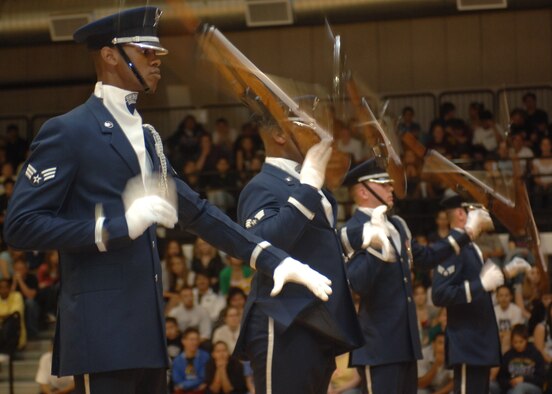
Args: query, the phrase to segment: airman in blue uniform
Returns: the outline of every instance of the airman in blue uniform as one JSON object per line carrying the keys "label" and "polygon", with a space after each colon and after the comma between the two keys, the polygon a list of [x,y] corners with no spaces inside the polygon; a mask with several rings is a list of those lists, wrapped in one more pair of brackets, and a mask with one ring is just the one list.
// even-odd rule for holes
{"label": "airman in blue uniform", "polygon": [[[491,367],[500,365],[500,339],[490,292],[502,284],[504,280],[503,274],[491,260],[484,264],[482,254],[477,245],[471,243],[461,250],[459,254],[450,256],[435,268],[433,278],[432,298],[435,305],[447,308],[446,348],[446,364],[454,369],[454,392],[460,394],[489,393],[489,379]],[[442,205],[447,211],[451,228],[451,234],[457,233],[466,226],[468,216],[459,195],[444,198]]]}
{"label": "airman in blue uniform", "polygon": [[244,313],[244,319],[237,349],[245,353],[253,366],[256,392],[279,394],[318,394],[327,392],[331,375],[335,368],[335,356],[359,346],[363,342],[347,281],[342,251],[335,227],[337,204],[330,192],[323,187],[326,167],[331,151],[330,141],[325,140],[311,147],[304,158],[300,153],[297,140],[275,127],[263,127],[261,134],[268,157],[260,173],[249,182],[241,193],[238,206],[238,221],[253,233],[267,240],[331,279],[332,283],[332,294],[327,302],[322,303],[301,287],[290,285],[277,297],[269,296],[274,283],[271,277],[258,272],[254,277]]}
{"label": "airman in blue uniform", "polygon": [[[165,394],[168,359],[166,347],[161,274],[155,231],[157,223],[171,228],[178,221],[180,225],[220,249],[247,262],[268,278],[274,278],[281,288],[289,280],[303,284],[324,300],[331,291],[326,278],[234,223],[218,210],[202,199],[174,174],[163,153],[161,140],[152,126],[144,125],[135,107],[138,92],[155,92],[160,76],[160,56],[167,53],[157,38],[157,27],[161,13],[157,7],[144,7],[123,11],[83,26],[74,35],[76,42],[85,42],[91,50],[98,77],[94,93],[85,103],[65,114],[51,119],[44,124],[31,146],[31,153],[17,181],[4,224],[6,241],[12,246],[22,249],[58,249],[60,253],[61,283],[53,360],[53,375],[75,375],[77,392],[91,394]],[[160,192],[126,197],[123,202],[123,192],[131,180],[146,184],[153,178],[159,178]],[[174,188],[174,202],[169,197],[172,184]],[[294,275],[299,270],[304,276]]]}
{"label": "airman in blue uniform", "polygon": [[[393,206],[393,190],[392,181],[386,171],[379,167],[374,158],[352,169],[343,182],[350,187],[351,194],[358,207],[352,217],[341,230],[341,240],[350,259],[347,270],[352,289],[362,296],[358,316],[365,340],[364,346],[352,351],[351,364],[363,368],[364,376],[364,391],[370,394],[384,394],[391,393],[404,394],[417,392],[417,360],[422,358],[419,332],[411,280],[412,265],[425,269],[431,269],[448,257],[458,252],[471,241],[466,232],[457,232],[429,247],[422,246],[412,239],[408,226],[403,219],[396,215],[388,217],[382,213]],[[383,231],[383,236],[378,236],[378,231]]]}

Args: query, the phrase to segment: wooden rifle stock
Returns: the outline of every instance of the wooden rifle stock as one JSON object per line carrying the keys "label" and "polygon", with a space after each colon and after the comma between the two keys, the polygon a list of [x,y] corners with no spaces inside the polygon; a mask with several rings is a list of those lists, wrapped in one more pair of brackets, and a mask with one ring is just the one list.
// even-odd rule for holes
{"label": "wooden rifle stock", "polygon": [[394,181],[393,185],[395,195],[402,200],[406,195],[407,184],[404,168],[400,159],[394,151],[388,138],[375,117],[368,107],[364,106],[356,85],[353,79],[349,78],[346,83],[346,89],[362,129],[362,134],[366,144],[372,148],[376,158],[384,158],[386,170]]}
{"label": "wooden rifle stock", "polygon": [[[208,27],[201,36],[199,43],[200,47],[205,55],[215,66],[222,77],[228,81],[233,91],[240,100],[254,112],[266,119],[272,119],[295,145],[304,158],[309,148],[324,138],[333,138],[316,120],[302,110],[298,104],[283,91],[268,77],[263,73],[236,48],[215,27]],[[334,148],[326,170],[326,186],[331,189],[339,187],[350,166],[350,156]]]}
{"label": "wooden rifle stock", "polygon": [[541,291],[548,291],[548,283],[547,266],[540,248],[540,240],[539,235],[530,205],[526,188],[520,173],[519,160],[513,159],[514,171],[513,179],[514,183],[515,202],[511,201],[498,193],[492,188],[454,164],[449,160],[438,153],[422,145],[413,134],[406,132],[402,138],[404,145],[413,151],[421,159],[434,161],[435,164],[442,164],[451,171],[440,171],[434,173],[437,179],[455,191],[463,191],[467,193],[477,202],[484,205],[514,236],[526,238],[530,249],[535,259],[535,263],[541,275]]}

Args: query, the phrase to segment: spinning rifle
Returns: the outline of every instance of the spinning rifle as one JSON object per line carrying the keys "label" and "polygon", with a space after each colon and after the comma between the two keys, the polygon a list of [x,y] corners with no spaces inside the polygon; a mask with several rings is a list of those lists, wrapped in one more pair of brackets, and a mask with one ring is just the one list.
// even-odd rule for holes
{"label": "spinning rifle", "polygon": [[455,191],[468,194],[477,202],[483,205],[509,230],[512,235],[525,238],[535,259],[535,263],[541,275],[541,290],[546,291],[548,286],[547,266],[540,248],[540,239],[529,201],[526,187],[521,174],[520,162],[517,157],[513,157],[513,173],[512,177],[513,187],[513,200],[504,196],[492,187],[488,185],[466,171],[462,169],[434,150],[428,149],[420,143],[414,135],[408,132],[403,135],[402,140],[406,147],[412,150],[417,156],[425,161],[424,165],[433,169],[432,173],[443,183]]}

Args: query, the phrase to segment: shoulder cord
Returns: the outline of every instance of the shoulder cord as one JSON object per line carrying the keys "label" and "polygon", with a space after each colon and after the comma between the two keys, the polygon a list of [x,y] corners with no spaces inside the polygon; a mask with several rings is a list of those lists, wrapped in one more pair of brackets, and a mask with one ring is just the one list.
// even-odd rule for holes
{"label": "shoulder cord", "polygon": [[152,125],[148,124],[143,124],[143,127],[149,130],[154,140],[154,144],[156,153],[160,161],[161,178],[160,181],[160,189],[164,192],[166,197],[168,194],[167,171],[167,163],[165,155],[163,151],[163,146],[161,138],[159,134]]}

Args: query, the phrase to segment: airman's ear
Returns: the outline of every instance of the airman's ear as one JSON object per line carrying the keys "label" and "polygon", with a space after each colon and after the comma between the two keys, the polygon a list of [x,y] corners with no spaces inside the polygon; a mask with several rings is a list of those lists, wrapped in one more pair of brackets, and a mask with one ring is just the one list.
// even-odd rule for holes
{"label": "airman's ear", "polygon": [[271,134],[274,141],[280,145],[284,145],[287,141],[287,137],[283,131],[279,129],[274,129]]}
{"label": "airman's ear", "polygon": [[270,124],[261,125],[259,130],[263,139],[268,138],[274,141],[279,145],[284,145],[287,141],[287,137],[283,131],[277,126]]}
{"label": "airman's ear", "polygon": [[115,48],[113,47],[103,46],[100,51],[100,56],[104,62],[113,66],[117,64],[119,60],[118,56],[117,56]]}

